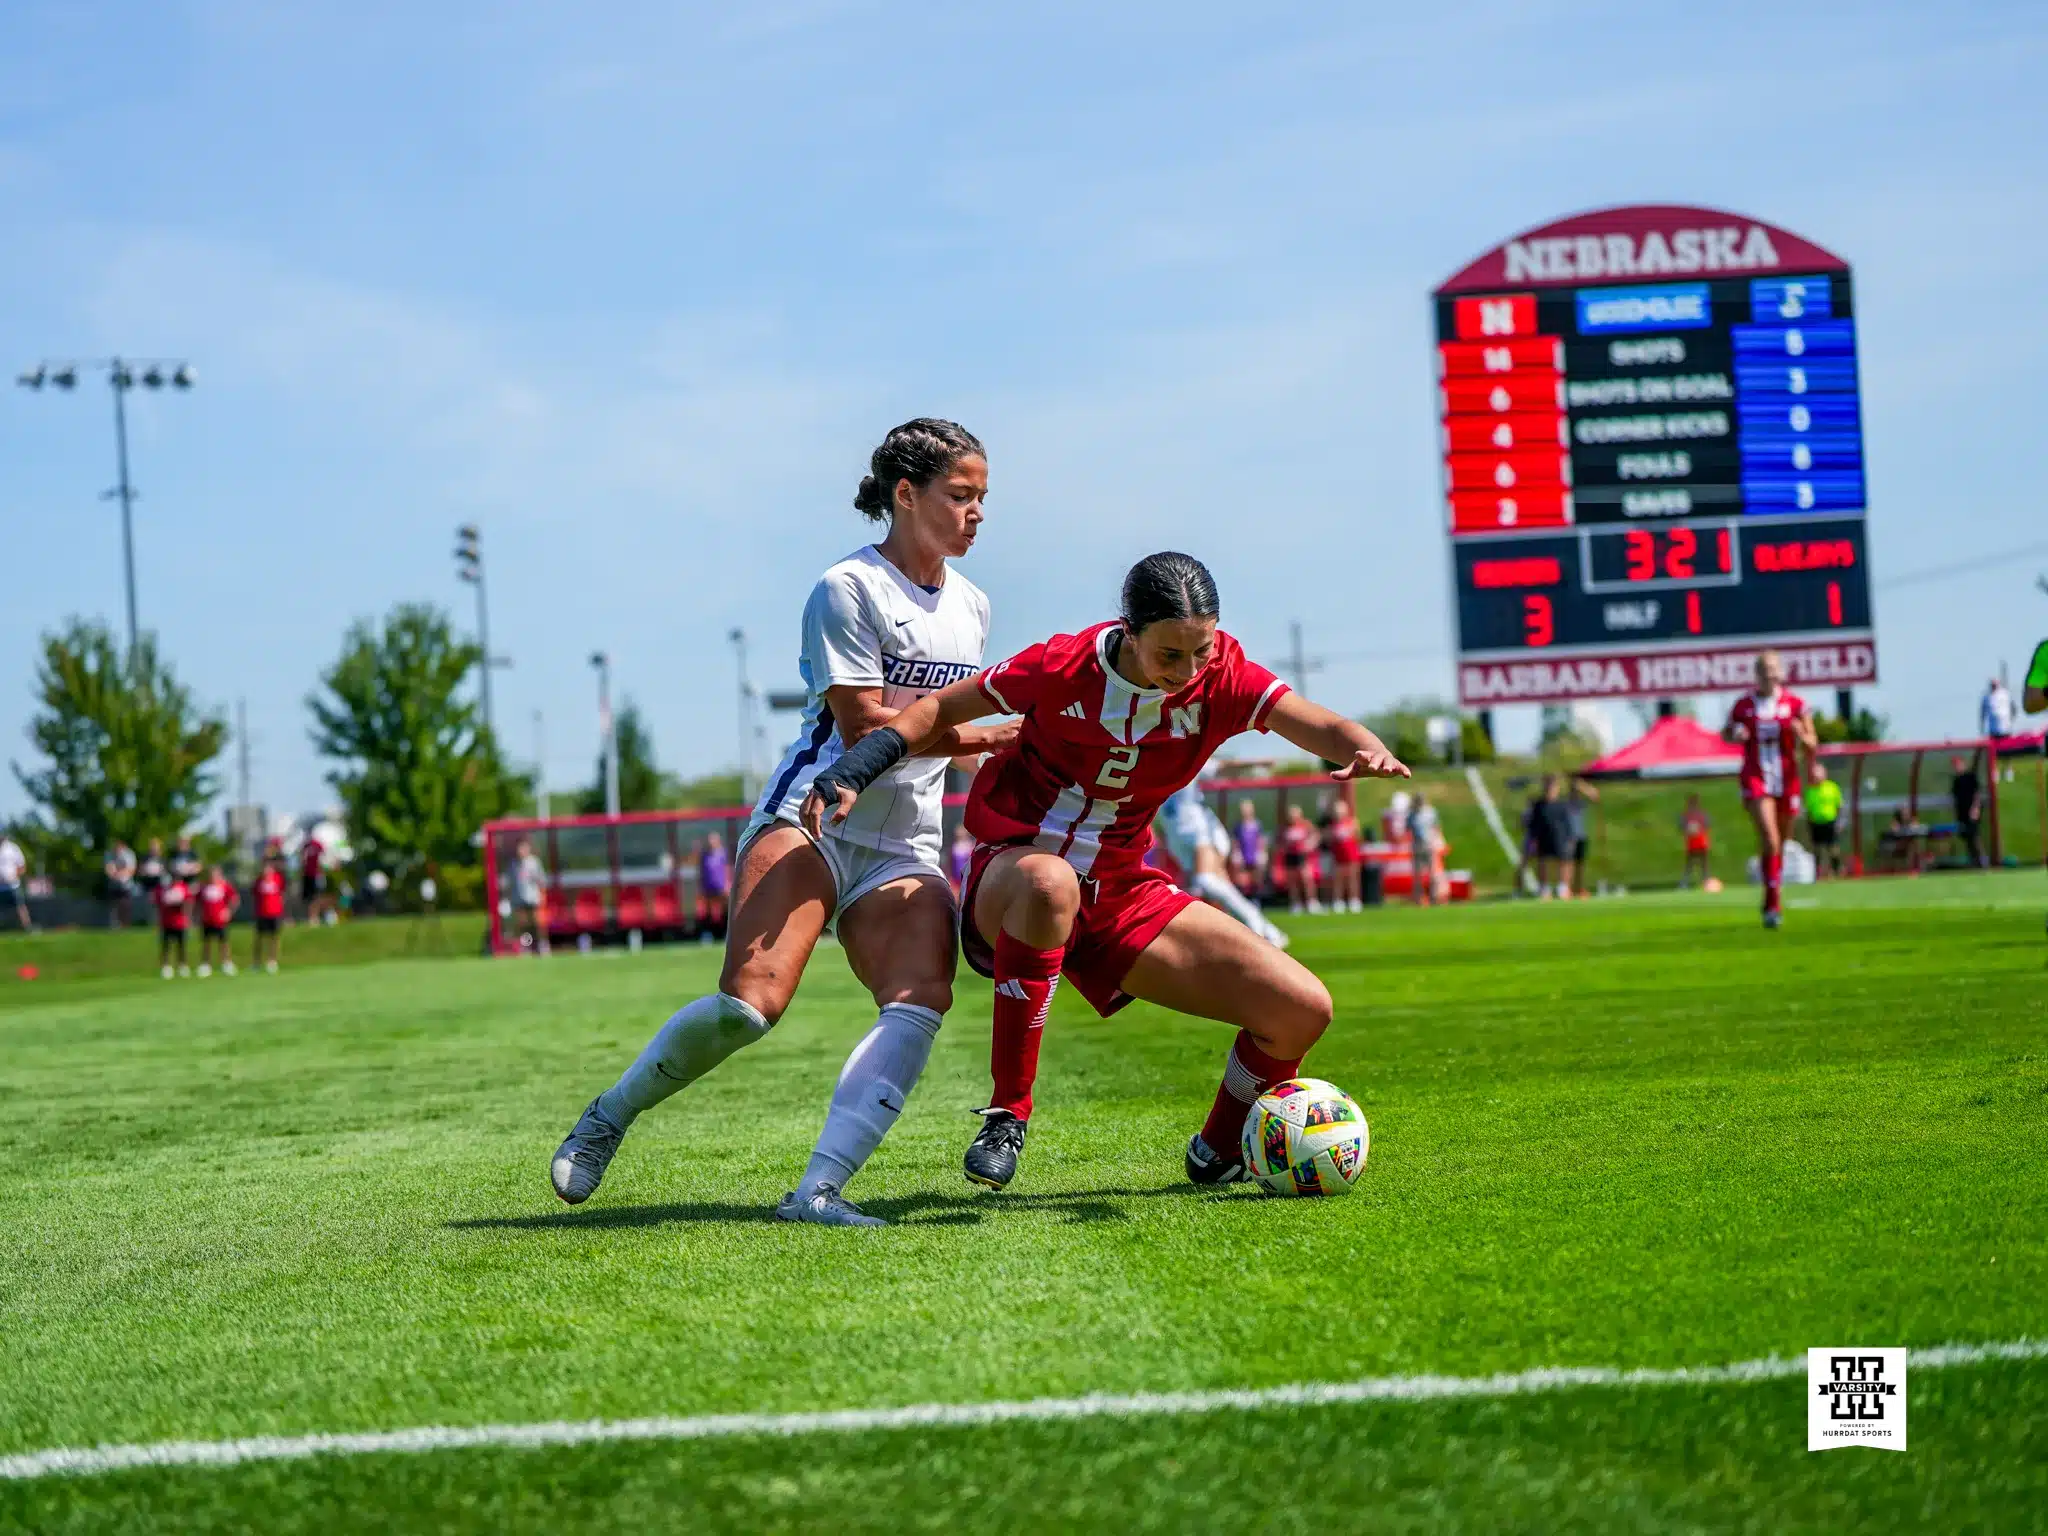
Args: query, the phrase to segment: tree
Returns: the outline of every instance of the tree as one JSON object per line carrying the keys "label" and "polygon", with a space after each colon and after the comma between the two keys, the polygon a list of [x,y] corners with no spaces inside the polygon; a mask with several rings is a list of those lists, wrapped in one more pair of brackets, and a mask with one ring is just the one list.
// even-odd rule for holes
{"label": "tree", "polygon": [[461,695],[466,679],[482,662],[479,647],[457,636],[447,616],[430,604],[405,604],[394,608],[381,627],[359,620],[347,632],[340,657],[320,678],[325,691],[308,697],[314,747],[338,764],[327,776],[345,806],[351,839],[359,855],[398,872],[429,860],[444,864],[467,864],[477,857],[473,839],[483,821],[508,812],[526,793],[482,724],[477,703]]}
{"label": "tree", "polygon": [[44,636],[37,672],[38,710],[27,734],[49,765],[31,773],[9,764],[37,810],[28,830],[52,876],[70,882],[98,879],[105,854],[117,838],[139,848],[151,837],[173,838],[200,816],[218,792],[219,780],[210,770],[227,742],[226,720],[201,710],[158,652],[154,635],[142,635],[128,658],[104,623],[73,618],[62,631]]}
{"label": "tree", "polygon": [[1491,761],[1494,755],[1493,746],[1476,717],[1465,715],[1456,705],[1437,697],[1409,697],[1363,720],[1404,763],[1414,765],[1431,763],[1444,754],[1429,739],[1429,723],[1432,718],[1447,717],[1458,721],[1463,760],[1469,763]]}
{"label": "tree", "polygon": [[[676,803],[677,786],[657,765],[651,735],[636,704],[629,697],[623,701],[615,720],[614,730],[619,758],[620,810],[641,811],[668,807]],[[600,749],[593,782],[579,794],[578,809],[587,814],[602,814],[606,809],[605,760]]]}

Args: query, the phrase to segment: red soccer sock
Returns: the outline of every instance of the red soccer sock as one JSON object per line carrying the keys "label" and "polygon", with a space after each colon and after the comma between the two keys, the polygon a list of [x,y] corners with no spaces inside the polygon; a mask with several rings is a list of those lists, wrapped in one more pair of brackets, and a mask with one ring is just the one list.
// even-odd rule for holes
{"label": "red soccer sock", "polygon": [[1766,857],[1763,862],[1764,888],[1764,911],[1769,912],[1781,911],[1781,900],[1783,857],[1781,850]]}
{"label": "red soccer sock", "polygon": [[1248,1033],[1241,1030],[1226,1061],[1223,1078],[1201,1133],[1203,1141],[1214,1152],[1226,1158],[1235,1156],[1251,1105],[1268,1088],[1297,1074],[1301,1059],[1283,1060],[1264,1053]]}
{"label": "red soccer sock", "polygon": [[1065,949],[1036,949],[1005,932],[999,932],[994,948],[995,987],[991,1057],[993,1088],[990,1106],[1007,1109],[1021,1120],[1028,1120],[1032,1111],[1032,1097],[1044,1024],[1056,989]]}

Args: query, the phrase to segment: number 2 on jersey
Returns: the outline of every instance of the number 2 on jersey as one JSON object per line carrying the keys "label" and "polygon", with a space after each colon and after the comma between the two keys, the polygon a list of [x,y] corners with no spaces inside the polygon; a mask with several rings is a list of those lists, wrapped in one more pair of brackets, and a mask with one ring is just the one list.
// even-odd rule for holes
{"label": "number 2 on jersey", "polygon": [[1140,749],[1134,745],[1109,749],[1108,757],[1100,771],[1096,782],[1097,786],[1115,789],[1127,788],[1129,777],[1138,762]]}

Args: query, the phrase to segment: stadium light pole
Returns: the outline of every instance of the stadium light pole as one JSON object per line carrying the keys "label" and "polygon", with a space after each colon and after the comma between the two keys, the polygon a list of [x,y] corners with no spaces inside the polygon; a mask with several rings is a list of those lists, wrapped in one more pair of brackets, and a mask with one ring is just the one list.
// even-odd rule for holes
{"label": "stadium light pole", "polygon": [[605,796],[607,817],[616,818],[620,813],[619,771],[615,725],[610,699],[609,659],[607,653],[600,651],[591,654],[590,662],[598,675],[600,726],[605,769]]}
{"label": "stadium light pole", "polygon": [[755,775],[757,734],[754,724],[754,689],[748,673],[747,642],[744,628],[734,627],[728,637],[735,650],[738,681],[738,728],[741,757],[742,799],[751,804],[757,792]]}
{"label": "stadium light pole", "polygon": [[134,360],[117,357],[89,360],[44,360],[23,371],[16,380],[19,386],[40,392],[47,384],[68,392],[75,388],[81,369],[98,368],[106,370],[113,396],[116,431],[118,484],[101,495],[102,500],[118,499],[121,503],[125,590],[129,659],[132,664],[138,642],[139,630],[132,528],[132,505],[139,493],[131,484],[125,417],[125,394],[139,383],[154,392],[167,385],[180,392],[191,389],[196,375],[187,361],[172,359]]}
{"label": "stadium light pole", "polygon": [[476,588],[478,641],[481,654],[481,700],[486,731],[495,738],[491,675],[494,669],[510,668],[511,658],[492,655],[489,635],[485,571],[479,527],[474,523],[461,525],[457,531],[457,544],[454,552],[458,578]]}

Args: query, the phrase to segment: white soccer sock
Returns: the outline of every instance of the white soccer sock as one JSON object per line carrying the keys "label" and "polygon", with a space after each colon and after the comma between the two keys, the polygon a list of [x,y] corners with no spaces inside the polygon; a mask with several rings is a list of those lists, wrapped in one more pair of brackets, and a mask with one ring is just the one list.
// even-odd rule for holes
{"label": "white soccer sock", "polygon": [[1195,874],[1192,884],[1198,893],[1215,901],[1237,920],[1252,931],[1269,940],[1278,931],[1257,906],[1240,892],[1222,875],[1213,871]]}
{"label": "white soccer sock", "polygon": [[811,1197],[822,1182],[842,1187],[864,1164],[897,1119],[926,1064],[943,1018],[938,1011],[917,1004],[895,1003],[882,1008],[876,1025],[849,1055],[837,1083],[826,1121],[797,1191],[800,1201]]}
{"label": "white soccer sock", "polygon": [[707,1073],[734,1052],[769,1032],[770,1023],[748,1003],[720,992],[699,999],[673,1014],[614,1085],[599,1096],[598,1102],[605,1115],[623,1129],[641,1113]]}

